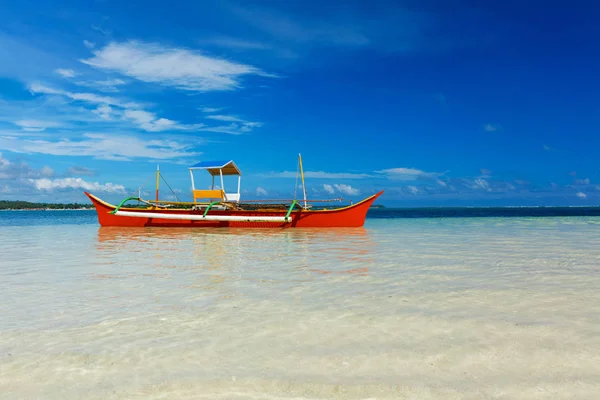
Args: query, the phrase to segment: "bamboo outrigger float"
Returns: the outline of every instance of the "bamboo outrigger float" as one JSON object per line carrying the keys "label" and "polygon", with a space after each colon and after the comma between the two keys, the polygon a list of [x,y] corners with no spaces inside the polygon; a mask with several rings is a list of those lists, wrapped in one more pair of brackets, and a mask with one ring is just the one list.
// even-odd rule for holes
{"label": "bamboo outrigger float", "polygon": [[[342,200],[307,200],[301,160],[299,155],[299,166],[302,177],[303,197],[302,203],[298,199],[284,200],[240,201],[241,172],[233,161],[201,162],[189,167],[192,187],[193,202],[175,202],[158,200],[159,190],[160,172],[157,168],[156,181],[156,201],[143,200],[140,196],[127,198],[117,205],[110,204],[89,193],[85,192],[96,208],[100,225],[105,226],[142,227],[239,227],[249,228],[260,227],[268,228],[313,227],[325,228],[336,227],[360,227],[364,225],[367,212],[370,206],[383,192],[383,190],[355,204],[341,207],[316,209],[312,204]],[[210,190],[199,190],[195,189],[194,170],[207,170],[212,177],[212,185]],[[224,192],[223,176],[238,176],[237,193]],[[130,207],[124,206],[127,201],[137,201],[144,206]],[[220,189],[215,189],[215,176],[220,178]]]}

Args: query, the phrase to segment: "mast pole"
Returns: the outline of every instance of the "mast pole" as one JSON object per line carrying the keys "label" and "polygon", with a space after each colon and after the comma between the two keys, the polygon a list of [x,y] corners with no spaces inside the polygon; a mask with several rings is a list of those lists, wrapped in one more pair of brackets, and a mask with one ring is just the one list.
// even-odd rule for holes
{"label": "mast pole", "polygon": [[160,174],[159,165],[157,165],[156,182],[156,204],[158,204],[159,198],[159,182]]}
{"label": "mast pole", "polygon": [[293,200],[296,200],[297,198],[297,187],[299,172],[299,159],[298,157],[298,161],[297,168],[296,177],[294,189],[294,196]]}
{"label": "mast pole", "polygon": [[307,207],[307,203],[306,190],[304,176],[302,162],[301,154],[299,152],[299,163],[301,175],[303,189],[304,201],[304,205],[305,209]]}

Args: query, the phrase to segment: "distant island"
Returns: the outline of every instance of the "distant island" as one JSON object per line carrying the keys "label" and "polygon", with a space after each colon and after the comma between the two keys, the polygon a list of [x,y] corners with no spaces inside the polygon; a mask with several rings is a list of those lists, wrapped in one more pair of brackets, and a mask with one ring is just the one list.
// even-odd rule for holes
{"label": "distant island", "polygon": [[49,210],[76,210],[93,209],[93,204],[66,203],[36,203],[18,200],[14,201],[4,200],[0,200],[0,210]]}
{"label": "distant island", "polygon": [[385,206],[380,204],[375,204],[368,207],[371,209],[380,209],[385,208]]}

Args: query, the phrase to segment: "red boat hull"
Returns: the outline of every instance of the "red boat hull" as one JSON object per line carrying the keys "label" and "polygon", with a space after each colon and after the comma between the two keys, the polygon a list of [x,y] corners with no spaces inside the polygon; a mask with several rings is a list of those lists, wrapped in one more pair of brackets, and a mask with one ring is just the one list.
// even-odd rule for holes
{"label": "red boat hull", "polygon": [[[247,228],[308,228],[363,227],[367,212],[371,204],[384,192],[382,191],[353,205],[337,209],[323,210],[300,210],[294,211],[290,214],[291,222],[226,221],[217,221],[153,218],[115,215],[110,213],[116,206],[105,202],[97,197],[87,192],[84,193],[90,198],[96,209],[100,226],[143,227],[224,227]],[[208,216],[250,216],[259,217],[270,216],[281,217],[286,215],[287,211],[273,211],[209,210]],[[142,209],[121,207],[120,211],[139,212],[155,212],[163,214],[198,215],[203,215],[205,211],[195,211],[180,209],[140,210]]]}

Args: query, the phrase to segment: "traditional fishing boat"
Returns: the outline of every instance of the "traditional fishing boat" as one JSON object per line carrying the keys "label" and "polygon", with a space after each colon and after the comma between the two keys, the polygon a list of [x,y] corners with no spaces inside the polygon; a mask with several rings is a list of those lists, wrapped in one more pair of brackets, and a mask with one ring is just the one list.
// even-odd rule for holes
{"label": "traditional fishing boat", "polygon": [[[383,190],[357,203],[338,207],[318,206],[320,204],[344,199],[316,200],[307,200],[301,156],[299,154],[299,170],[302,180],[303,200],[294,199],[288,200],[249,200],[242,202],[240,193],[241,183],[241,172],[233,160],[223,161],[203,161],[189,167],[192,189],[193,202],[169,201],[159,200],[159,183],[162,177],[158,168],[156,175],[156,200],[143,200],[140,195],[127,197],[117,205],[108,203],[90,193],[85,192],[96,208],[99,223],[103,226],[142,227],[210,227],[275,228],[308,227],[328,228],[335,227],[360,227],[364,225],[368,209],[383,192]],[[206,190],[196,189],[194,175],[196,170],[205,170],[212,176],[211,189]],[[225,192],[224,187],[224,176],[237,176],[237,192]],[[220,188],[215,188],[215,177],[220,177]],[[124,206],[129,201],[138,201],[135,205]]]}

